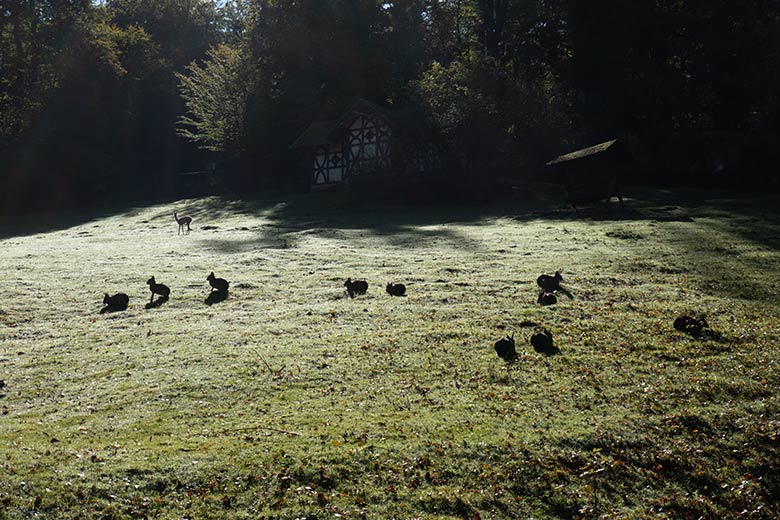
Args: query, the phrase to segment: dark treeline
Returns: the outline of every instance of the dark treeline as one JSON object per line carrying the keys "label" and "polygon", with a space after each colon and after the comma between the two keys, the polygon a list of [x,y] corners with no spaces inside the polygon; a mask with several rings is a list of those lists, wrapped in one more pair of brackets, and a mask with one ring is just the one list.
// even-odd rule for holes
{"label": "dark treeline", "polygon": [[619,135],[634,147],[647,175],[656,180],[688,178],[701,182],[709,172],[772,183],[780,122],[780,4],[773,0],[686,2],[668,0],[579,2],[571,0],[241,0],[223,3],[201,0],[1,0],[0,5],[0,170],[4,213],[90,203],[119,194],[142,196],[171,191],[181,172],[204,169],[206,162],[218,160],[226,183],[236,186],[290,185],[295,177],[289,145],[312,121],[335,117],[359,97],[394,107],[414,105],[424,110],[469,177],[492,175],[519,176],[556,154]]}

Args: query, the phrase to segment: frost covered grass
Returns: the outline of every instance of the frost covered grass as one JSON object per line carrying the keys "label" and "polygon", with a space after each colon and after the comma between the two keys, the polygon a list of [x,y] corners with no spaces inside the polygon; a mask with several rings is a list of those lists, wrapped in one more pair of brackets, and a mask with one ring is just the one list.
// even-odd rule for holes
{"label": "frost covered grass", "polygon": [[[780,221],[777,197],[756,198],[644,190],[634,193],[626,211],[532,211],[531,202],[513,202],[491,207],[352,205],[347,194],[326,194],[245,201],[209,198],[137,208],[118,214],[53,222],[52,228],[29,228],[29,219],[0,223],[0,255],[4,274],[0,310],[0,442],[0,518],[548,518],[647,517],[774,518],[780,515],[780,372]],[[549,307],[536,306],[536,276],[560,269],[574,298]],[[673,318],[685,312],[705,314],[714,333],[696,339],[672,329]],[[529,347],[530,323],[549,328],[561,353],[548,358]],[[508,365],[495,356],[493,342],[514,333],[520,358]],[[131,297],[127,311],[100,314],[103,294],[123,291]],[[150,294],[145,282],[151,275],[171,288],[170,300],[147,308]],[[208,302],[210,272],[231,282],[228,299]],[[348,298],[342,284],[347,277],[367,279],[368,295]],[[177,237],[174,210],[194,216],[192,235]],[[407,284],[407,297],[387,296],[384,284],[393,281]]]}

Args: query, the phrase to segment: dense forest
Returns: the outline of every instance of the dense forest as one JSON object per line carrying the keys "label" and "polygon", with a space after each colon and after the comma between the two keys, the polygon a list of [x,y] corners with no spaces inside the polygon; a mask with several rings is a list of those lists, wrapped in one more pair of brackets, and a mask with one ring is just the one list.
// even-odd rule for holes
{"label": "dense forest", "polygon": [[226,187],[292,186],[294,157],[287,147],[313,121],[337,115],[359,97],[390,107],[418,106],[450,149],[468,154],[468,176],[522,176],[555,155],[606,138],[621,137],[633,147],[646,179],[662,182],[684,179],[702,183],[719,174],[745,187],[759,182],[777,186],[774,170],[780,125],[780,4],[773,0],[686,2],[671,0],[577,2],[571,0],[175,0],[1,0],[0,5],[0,169],[3,212],[71,206],[124,196],[152,196],[172,190],[180,173],[203,170],[208,162],[218,162]]}

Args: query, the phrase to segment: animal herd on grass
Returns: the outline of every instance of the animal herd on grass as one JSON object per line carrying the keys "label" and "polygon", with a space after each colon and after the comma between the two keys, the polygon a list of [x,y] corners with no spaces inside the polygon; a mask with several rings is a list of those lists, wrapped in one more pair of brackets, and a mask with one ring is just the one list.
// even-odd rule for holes
{"label": "animal herd on grass", "polygon": [[[345,282],[344,286],[350,298],[354,297],[356,295],[361,295],[366,293],[368,289],[368,283],[364,280],[357,280],[353,281],[350,277]],[[386,292],[392,296],[406,296],[406,288],[404,284],[391,282],[386,284]]]}
{"label": "animal herd on grass", "polygon": [[[156,306],[169,300],[171,292],[170,288],[166,285],[156,281],[153,275],[146,282],[149,287],[151,294],[147,308]],[[225,279],[216,277],[212,271],[206,278],[211,287],[211,292],[206,301],[207,304],[223,300],[227,297],[229,286],[229,282]],[[100,311],[101,313],[121,311],[126,310],[129,304],[129,296],[125,293],[120,292],[113,295],[105,294],[103,300],[104,307]],[[178,225],[178,230],[177,234],[190,234],[191,229],[190,225],[194,219],[190,216],[178,216],[177,212],[174,212],[174,218]],[[159,296],[157,302],[154,301],[155,295]]]}
{"label": "animal herd on grass", "polygon": [[[206,278],[211,287],[211,293],[205,302],[209,304],[224,300],[228,296],[229,282],[225,279],[216,277],[213,271]],[[146,281],[151,294],[150,300],[146,307],[151,308],[169,300],[171,291],[167,285],[156,282],[154,275]],[[127,310],[129,303],[129,296],[125,293],[120,292],[112,295],[105,293],[103,300],[104,307],[99,311],[102,313]],[[349,277],[344,285],[350,298],[367,293],[368,283],[364,280],[353,280]],[[176,211],[173,215],[178,225],[178,234],[190,235],[193,217],[187,215],[179,217]],[[386,292],[392,296],[405,296],[406,288],[403,283],[390,283],[386,284]],[[154,299],[156,295],[160,297],[155,301]]]}
{"label": "animal herd on grass", "polygon": [[[101,313],[121,311],[127,309],[129,302],[129,295],[120,292],[113,295],[106,293],[103,300],[104,308],[100,311]],[[155,295],[159,296],[157,301],[157,305],[168,301],[171,292],[168,286],[161,283],[157,283],[153,275],[147,281],[151,294],[147,308],[155,306]],[[223,299],[227,297],[229,282],[222,278],[217,278],[212,271],[206,278],[211,287],[210,299],[214,299],[215,295]],[[206,302],[209,303],[209,298]]]}
{"label": "animal herd on grass", "polygon": [[[573,300],[573,294],[562,286],[563,278],[559,270],[553,275],[542,274],[536,279],[540,290],[537,299],[538,304],[544,306],[556,304],[558,300],[557,294],[562,294]],[[683,315],[676,318],[673,325],[675,329],[697,338],[707,335],[716,335],[711,330],[705,318]],[[523,322],[523,325],[536,327],[529,340],[535,351],[549,356],[557,354],[561,351],[554,344],[552,334],[549,330],[538,326],[532,322]],[[228,295],[229,281],[216,277],[212,271],[206,278],[211,287],[211,292],[205,303],[209,304],[224,300]],[[499,339],[494,345],[495,353],[505,361],[511,363],[518,359],[514,335]],[[169,287],[156,281],[154,275],[147,282],[151,295],[147,309],[168,300],[171,292]],[[124,292],[111,295],[106,293],[103,300],[104,307],[100,313],[127,310],[130,298]],[[350,298],[368,293],[368,283],[364,280],[353,280],[349,277],[344,284],[345,290]],[[190,234],[193,218],[189,216],[179,217],[175,211],[173,216],[179,227],[177,234]],[[400,297],[406,296],[406,286],[401,283],[386,283],[385,291],[390,295]],[[154,300],[155,295],[159,296],[156,304]]]}
{"label": "animal herd on grass", "polygon": [[[558,271],[553,275],[542,274],[537,279],[537,284],[541,290],[538,295],[537,303],[544,306],[551,305],[557,303],[557,293],[563,294],[573,300],[572,293],[560,285],[563,280],[562,274]],[[529,339],[531,345],[535,351],[549,356],[557,354],[561,351],[554,344],[552,334],[548,329],[540,327],[532,322],[523,322],[523,325],[536,327]],[[500,339],[493,345],[498,356],[505,361],[511,363],[519,358],[513,334]]]}
{"label": "animal herd on grass", "polygon": [[[538,295],[537,303],[544,306],[557,303],[557,294],[565,294],[569,299],[573,299],[572,293],[560,285],[563,280],[562,274],[558,270],[553,276],[542,274],[537,279],[537,284],[541,290]],[[686,315],[681,315],[676,318],[673,325],[676,330],[686,333],[695,338],[701,338],[707,336],[718,339],[718,334],[710,329],[704,316],[694,317]],[[535,351],[549,356],[557,354],[561,351],[554,345],[551,332],[544,328],[538,327],[534,322],[524,322],[520,325],[534,326],[536,329],[529,339],[531,344]],[[493,346],[499,358],[511,363],[519,358],[515,344],[514,335],[499,339]]]}

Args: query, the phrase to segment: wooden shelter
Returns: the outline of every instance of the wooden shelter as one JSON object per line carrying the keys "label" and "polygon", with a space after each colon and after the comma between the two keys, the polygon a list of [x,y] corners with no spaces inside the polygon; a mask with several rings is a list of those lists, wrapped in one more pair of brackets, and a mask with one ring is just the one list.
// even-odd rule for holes
{"label": "wooden shelter", "polygon": [[422,137],[421,129],[426,127],[420,115],[411,110],[390,110],[363,99],[358,99],[347,112],[338,119],[312,123],[289,148],[303,151],[311,190],[320,190],[350,183],[359,178],[371,175],[395,175],[430,172],[442,166],[440,148],[434,145],[432,140]]}
{"label": "wooden shelter", "polygon": [[553,170],[551,176],[553,181],[564,185],[567,192],[567,201],[573,206],[603,200],[608,203],[612,197],[617,197],[622,207],[623,201],[619,182],[625,177],[632,162],[630,155],[623,145],[615,139],[559,156],[545,164]]}

